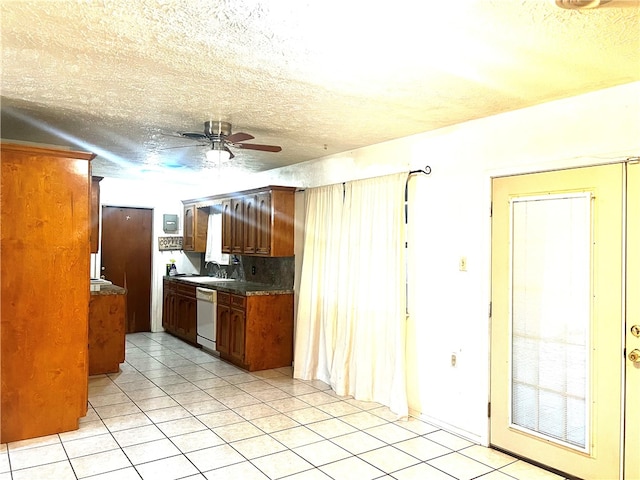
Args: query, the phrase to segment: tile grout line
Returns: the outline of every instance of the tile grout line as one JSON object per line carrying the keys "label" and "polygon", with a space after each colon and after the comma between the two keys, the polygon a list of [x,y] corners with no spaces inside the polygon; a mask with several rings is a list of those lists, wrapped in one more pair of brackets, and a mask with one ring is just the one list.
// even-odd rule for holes
{"label": "tile grout line", "polygon": [[[112,394],[123,394],[127,400],[119,403],[96,406],[89,400],[89,405],[95,416],[105,430],[118,447],[107,451],[114,451],[119,449],[137,474],[142,476],[137,466],[174,457],[186,457],[187,461],[202,475],[234,465],[246,462],[266,476],[266,472],[260,469],[253,461],[283,452],[290,452],[311,466],[310,468],[278,478],[282,478],[313,470],[319,470],[327,475],[321,468],[349,458],[356,458],[370,466],[383,472],[381,476],[392,478],[393,474],[421,464],[425,464],[448,475],[453,475],[428,463],[435,459],[454,453],[458,453],[471,461],[490,469],[485,475],[494,472],[499,472],[511,478],[515,478],[499,470],[520,460],[515,459],[498,468],[493,467],[462,452],[471,447],[473,443],[458,449],[452,449],[426,436],[436,432],[446,432],[440,428],[424,434],[418,433],[382,415],[384,411],[381,405],[368,409],[348,402],[352,397],[341,397],[326,392],[333,392],[329,389],[322,389],[311,382],[301,381],[294,383],[279,383],[273,380],[278,378],[296,380],[284,372],[277,372],[282,375],[268,376],[258,376],[241,370],[226,363],[214,356],[211,357],[212,361],[207,361],[197,354],[192,355],[181,345],[174,342],[172,337],[166,336],[167,342],[162,342],[152,338],[154,334],[142,334],[140,342],[135,342],[136,337],[127,340],[128,349],[136,349],[136,353],[142,353],[141,357],[135,356],[132,364],[125,360],[126,370],[115,374],[108,374],[103,377],[96,376],[95,378],[108,378],[110,382],[104,383],[106,387],[117,386],[117,392]],[[134,405],[138,412],[131,415],[142,413],[146,420],[161,433],[161,438],[138,443],[124,447],[116,438],[114,434],[143,427],[135,426],[112,431],[107,425],[106,420],[124,415],[117,415],[103,418],[98,409],[102,407],[108,407],[125,403]],[[210,470],[202,471],[188,456],[189,454],[223,445],[230,447],[242,460]],[[391,447],[413,458],[417,463],[391,472],[386,472],[359,456],[387,447]],[[179,453],[134,465],[130,456],[126,453],[125,448],[153,442],[166,439]],[[317,466],[300,455],[293,449],[324,442],[325,440],[336,447],[346,451],[350,456]],[[264,416],[251,417],[251,407],[271,407],[271,401],[254,396],[258,392],[272,389],[285,395],[282,400],[293,399],[302,402],[307,406],[282,411],[274,407],[274,412]],[[413,440],[423,438],[452,451],[424,461],[410,453],[401,449],[397,445],[405,441]],[[210,447],[205,446],[184,453],[172,439],[200,431],[207,431],[212,433],[224,443]],[[248,458],[233,444],[262,436],[275,442],[284,449],[282,450],[252,458]],[[338,444],[336,440],[352,433],[362,433],[382,442],[382,446],[354,454]],[[149,388],[156,388],[163,394],[157,397],[141,398],[135,400],[129,395],[144,388],[125,391],[122,387],[137,380],[126,381],[121,383],[116,382],[118,378],[129,373],[134,373],[152,384]],[[319,440],[292,447],[288,446],[272,435],[297,428],[304,428],[319,436]],[[261,433],[229,442],[217,434],[213,429],[241,423],[246,423]],[[309,426],[330,420],[338,420],[355,429],[353,432],[330,437],[326,437]],[[400,440],[396,440],[391,443],[368,432],[368,430],[381,426],[395,426],[403,429],[410,437]],[[170,431],[166,431],[160,427],[164,423],[178,421],[185,419],[195,420],[203,426],[202,430],[190,430],[170,436]],[[236,422],[224,423],[215,427],[211,427],[198,417],[219,412],[232,412],[241,418]],[[253,421],[278,415],[282,415],[297,425],[275,430],[265,429],[266,425],[261,427]],[[367,413],[380,419],[383,423],[369,427],[357,427],[342,418],[356,414]],[[179,408],[187,412],[185,417],[163,420],[156,423],[148,413],[165,408]],[[213,400],[225,408],[215,411],[196,414],[187,408],[191,405],[208,402]],[[170,399],[175,405],[168,407],[155,408],[144,410],[139,404],[146,400],[163,397]],[[328,416],[328,418],[310,420],[305,418],[302,424],[293,413],[308,408],[313,408]],[[245,394],[257,402],[245,405],[229,406],[234,403],[227,404],[224,400]],[[184,398],[188,398],[187,394],[204,392],[210,399],[192,402],[187,400],[182,403],[173,397],[185,394]],[[234,386],[239,392],[235,395],[225,395],[217,398],[205,390],[212,390]],[[333,414],[341,407],[331,410],[330,404],[344,402],[356,408],[358,412]],[[302,398],[306,395],[317,395],[323,393],[333,396],[334,400],[323,403],[316,403],[322,398],[316,398],[312,404]],[[194,383],[210,379],[219,379],[228,383],[226,385],[216,386],[206,389]],[[61,444],[68,462],[75,477],[79,478],[69,456],[68,447],[60,434],[57,434],[57,440]],[[162,385],[156,384],[154,380],[173,375],[180,378],[181,382]],[[170,393],[164,388],[182,384],[189,385],[193,390]],[[244,390],[242,386],[253,382],[265,382],[264,389],[257,390]],[[295,385],[304,385],[313,390],[306,393],[295,393]],[[237,382],[229,382],[224,378],[248,374],[245,381],[239,377]],[[9,464],[9,473],[13,479],[13,471],[11,467],[10,449],[7,443],[7,457]],[[89,439],[103,433],[96,433],[68,441]],[[156,362],[160,367],[147,370],[141,370],[138,368],[146,368],[146,364],[155,366]],[[167,375],[153,376],[154,370],[163,370]],[[188,363],[171,366],[169,364],[182,361],[179,358]],[[101,472],[96,475],[123,470],[119,468],[105,472]],[[198,378],[199,369],[203,369],[204,378]],[[237,411],[247,406],[247,410],[243,410],[246,417]],[[214,366],[218,361],[222,364],[217,371]],[[106,396],[111,394],[98,395],[92,397]],[[86,455],[82,455],[74,458],[80,458]],[[209,368],[202,366],[208,364]],[[320,408],[326,406],[327,410]],[[207,378],[210,373],[212,378]],[[194,381],[187,377],[195,378]],[[176,356],[176,360],[170,358]],[[230,369],[224,369],[227,365]],[[231,369],[237,369],[236,373]],[[373,410],[379,410],[376,414]],[[164,359],[168,364],[163,363]],[[139,362],[135,361],[139,357]],[[222,373],[226,371],[230,373]]]}

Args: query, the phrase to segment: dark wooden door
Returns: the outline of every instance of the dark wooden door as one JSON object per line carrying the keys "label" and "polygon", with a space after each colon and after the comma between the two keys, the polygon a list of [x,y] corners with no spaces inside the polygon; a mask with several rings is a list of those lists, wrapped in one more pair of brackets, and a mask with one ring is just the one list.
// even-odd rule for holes
{"label": "dark wooden door", "polygon": [[152,209],[103,206],[102,211],[102,230],[101,261],[102,275],[113,284],[127,288],[127,333],[150,331],[151,290],[152,240],[152,221],[153,213]]}

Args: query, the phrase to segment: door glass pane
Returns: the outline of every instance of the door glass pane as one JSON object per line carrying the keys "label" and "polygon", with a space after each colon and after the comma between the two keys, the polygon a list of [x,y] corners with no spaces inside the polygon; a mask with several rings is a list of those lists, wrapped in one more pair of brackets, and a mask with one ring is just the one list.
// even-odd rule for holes
{"label": "door glass pane", "polygon": [[583,450],[587,450],[588,422],[588,387],[590,303],[591,239],[591,199],[589,194],[519,198],[512,201],[511,276],[511,426]]}

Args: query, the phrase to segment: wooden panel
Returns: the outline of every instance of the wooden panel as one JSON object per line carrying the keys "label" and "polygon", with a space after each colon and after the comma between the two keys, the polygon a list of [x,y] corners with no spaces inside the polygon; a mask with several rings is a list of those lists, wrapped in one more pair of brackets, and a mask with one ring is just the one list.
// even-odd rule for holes
{"label": "wooden panel", "polygon": [[232,237],[233,234],[232,229],[232,220],[231,203],[231,199],[226,199],[221,202],[222,218],[222,253],[231,253],[233,240]]}
{"label": "wooden panel", "polygon": [[202,253],[206,251],[206,242],[208,226],[209,207],[198,208],[197,204],[184,204],[183,217],[183,250],[188,251],[200,252]]}
{"label": "wooden panel", "polygon": [[250,371],[260,370],[290,366],[293,358],[293,294],[282,294],[281,295],[247,296],[246,318],[245,361]]}
{"label": "wooden panel", "polygon": [[271,194],[271,209],[272,213],[271,222],[271,256],[290,256],[294,255],[294,240],[295,192],[291,190],[284,190],[274,189]]}
{"label": "wooden panel", "polygon": [[232,294],[230,298],[230,306],[238,308],[243,310],[245,309],[246,301],[246,297],[238,295],[234,295]]}
{"label": "wooden panel", "polygon": [[208,226],[208,219],[210,211],[209,207],[204,208],[196,208],[195,219],[194,251],[204,253],[206,250],[206,246]]}
{"label": "wooden panel", "polygon": [[0,370],[1,382],[0,443],[9,442],[77,429],[79,418],[87,412],[88,338],[90,227],[90,154],[14,145],[1,144],[1,257],[0,264],[1,286],[0,352],[2,359]]}
{"label": "wooden panel", "polygon": [[102,274],[115,285],[127,288],[127,333],[150,331],[151,315],[151,289],[153,226],[153,209],[111,206],[102,206],[102,239],[101,260]]}
{"label": "wooden panel", "polygon": [[196,290],[196,286],[192,284],[183,283],[179,281],[166,278],[163,281],[163,328],[168,332],[190,343],[195,344],[197,339],[197,303],[195,294]]}
{"label": "wooden panel", "polygon": [[195,299],[196,291],[196,286],[192,284],[187,284],[179,282],[174,282],[174,288],[177,293],[187,296],[192,297]]}
{"label": "wooden panel", "polygon": [[243,251],[244,254],[252,254],[256,253],[258,232],[258,224],[257,203],[256,201],[257,195],[253,194],[244,197],[243,206],[244,204],[243,217],[243,240],[244,244]]}
{"label": "wooden panel", "polygon": [[257,195],[256,204],[256,228],[257,244],[256,253],[258,254],[267,256],[271,254],[271,243],[272,235],[271,231],[272,211],[271,192],[265,192]]}
{"label": "wooden panel", "polygon": [[91,224],[90,231],[91,253],[97,253],[99,250],[99,226],[100,204],[100,182],[104,177],[94,176],[93,175],[91,185],[91,210],[90,214]]}
{"label": "wooden panel", "polygon": [[245,360],[245,314],[244,310],[232,308],[230,310],[230,347],[229,354],[233,362],[241,366],[244,366]]}
{"label": "wooden panel", "polygon": [[[229,354],[230,348],[230,308],[226,305],[218,304],[217,309],[216,341],[216,350],[222,355]],[[220,298],[220,292],[217,297]]]}
{"label": "wooden panel", "polygon": [[231,252],[242,254],[243,252],[243,236],[244,232],[243,223],[243,200],[239,197],[231,200],[231,217],[232,245]]}
{"label": "wooden panel", "polygon": [[175,283],[168,280],[169,279],[163,279],[163,300],[162,323],[163,328],[169,332],[173,332],[175,328],[174,323],[174,317]]}
{"label": "wooden panel", "polygon": [[230,305],[230,294],[225,292],[218,291],[217,294],[217,303],[219,304]]}
{"label": "wooden panel", "polygon": [[103,295],[95,294],[91,296],[89,307],[89,375],[94,375],[119,372],[120,363],[125,361],[125,330],[126,308],[126,294]]}
{"label": "wooden panel", "polygon": [[193,251],[195,246],[195,205],[185,205],[183,213],[183,251]]}

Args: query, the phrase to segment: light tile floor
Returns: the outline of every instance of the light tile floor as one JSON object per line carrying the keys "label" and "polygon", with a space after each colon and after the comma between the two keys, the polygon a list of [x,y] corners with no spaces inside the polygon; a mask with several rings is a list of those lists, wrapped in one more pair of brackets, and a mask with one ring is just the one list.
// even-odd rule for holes
{"label": "light tile floor", "polygon": [[89,412],[75,431],[0,445],[0,480],[63,480],[67,479],[118,480],[222,479],[355,480],[382,479],[419,480],[514,480],[560,479],[560,477],[499,452],[479,446],[417,419],[396,422],[387,407],[338,396],[323,382],[293,380],[290,368],[248,373],[164,333],[138,333],[127,336],[126,363],[121,364],[121,373],[91,377],[89,383]]}

